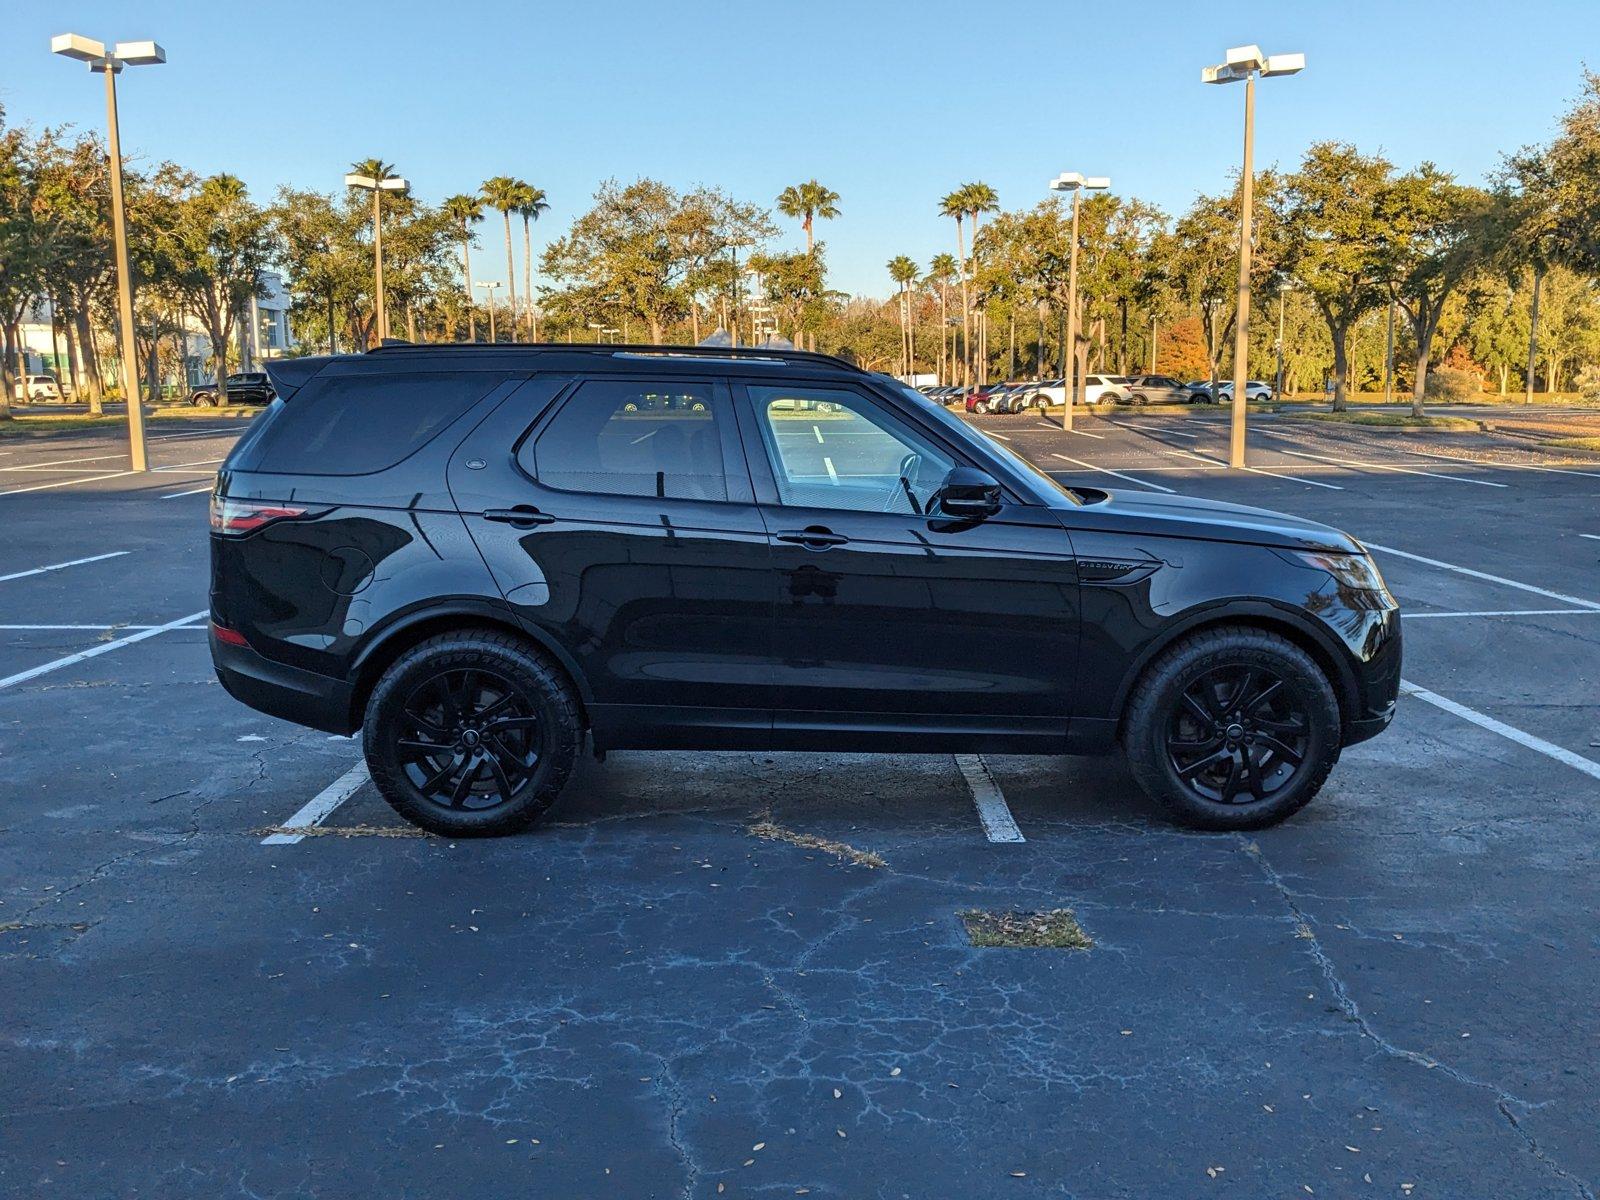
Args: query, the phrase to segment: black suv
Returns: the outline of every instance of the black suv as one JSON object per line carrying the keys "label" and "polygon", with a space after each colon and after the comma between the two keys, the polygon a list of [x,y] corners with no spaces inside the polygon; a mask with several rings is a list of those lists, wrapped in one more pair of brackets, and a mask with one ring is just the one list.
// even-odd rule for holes
{"label": "black suv", "polygon": [[1318,791],[1344,747],[1379,733],[1393,717],[1401,667],[1398,607],[1360,543],[1328,526],[1261,510],[1176,496],[1064,487],[909,387],[826,356],[785,351],[579,346],[389,346],[364,355],[280,360],[269,367],[278,396],[228,455],[212,498],[211,648],[219,679],[233,696],[272,715],[339,734],[362,730],[370,773],[389,803],[418,826],[453,836],[512,832],[538,817],[557,797],[581,748],[801,749],[922,752],[1097,753],[1122,745],[1137,781],[1184,822],[1213,829],[1257,828],[1296,812]]}

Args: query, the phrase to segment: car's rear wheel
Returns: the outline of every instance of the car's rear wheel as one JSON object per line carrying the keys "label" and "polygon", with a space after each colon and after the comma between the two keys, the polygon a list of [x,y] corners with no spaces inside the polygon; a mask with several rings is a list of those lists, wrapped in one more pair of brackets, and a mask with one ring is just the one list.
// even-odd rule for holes
{"label": "car's rear wheel", "polygon": [[430,832],[453,837],[500,835],[515,832],[537,820],[554,802],[572,769],[581,734],[578,704],[564,676],[524,642],[510,634],[479,630],[438,635],[402,655],[381,677],[368,702],[363,730],[367,764],[380,793],[401,816]]}
{"label": "car's rear wheel", "polygon": [[1281,636],[1258,629],[1233,627],[1205,631],[1180,641],[1153,661],[1135,686],[1123,721],[1123,744],[1132,773],[1142,788],[1183,824],[1211,830],[1252,830],[1274,824],[1297,812],[1318,793],[1342,750],[1340,714],[1332,686],[1320,667],[1305,651]]}
{"label": "car's rear wheel", "polygon": [[977,401],[974,405],[974,411],[979,414],[986,414],[990,411],[987,401]]}

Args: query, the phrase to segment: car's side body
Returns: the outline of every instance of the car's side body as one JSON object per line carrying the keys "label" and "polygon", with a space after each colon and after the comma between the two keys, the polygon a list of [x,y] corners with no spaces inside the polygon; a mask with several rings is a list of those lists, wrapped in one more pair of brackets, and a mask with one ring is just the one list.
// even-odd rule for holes
{"label": "car's side body", "polygon": [[[1325,526],[1252,509],[1143,495],[1064,491],[912,389],[816,355],[624,354],[611,348],[412,348],[348,358],[288,360],[272,368],[279,396],[219,471],[213,507],[239,524],[212,537],[212,649],[220,679],[234,696],[272,714],[340,734],[359,728],[366,696],[385,667],[431,633],[467,625],[511,630],[540,648],[568,675],[597,747],[756,747],[1064,753],[1111,749],[1130,689],[1150,659],[1189,631],[1229,623],[1280,631],[1324,665],[1339,697],[1346,741],[1373,735],[1391,718],[1398,684],[1400,621],[1392,599],[1354,594],[1301,557],[1304,553],[1361,554],[1360,546]],[[648,378],[670,412],[688,395],[715,427],[697,428],[682,451],[719,495],[642,495],[588,491],[543,443],[595,387],[636,385]],[[259,447],[295,413],[301,389],[384,387],[432,373],[471,383],[414,451],[360,473],[277,472]],[[796,498],[771,430],[848,477],[848,440],[834,427],[862,412],[916,444],[928,460],[976,468],[1000,483],[1001,503],[986,520],[956,520],[928,513],[830,509],[825,490]],[[653,400],[627,414],[648,439]],[[761,407],[776,386],[807,399]]]}

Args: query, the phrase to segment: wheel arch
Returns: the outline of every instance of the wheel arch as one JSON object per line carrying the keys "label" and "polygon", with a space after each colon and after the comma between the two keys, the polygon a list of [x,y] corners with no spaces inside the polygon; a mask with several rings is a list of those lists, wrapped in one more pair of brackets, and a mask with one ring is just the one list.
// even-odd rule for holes
{"label": "wheel arch", "polygon": [[351,728],[360,728],[369,696],[384,671],[406,652],[436,634],[476,628],[512,634],[546,655],[573,687],[583,725],[587,728],[592,694],[583,675],[569,655],[547,635],[519,624],[509,613],[482,602],[465,602],[444,607],[433,607],[398,618],[372,637],[359,653],[352,664]]}
{"label": "wheel arch", "polygon": [[1210,607],[1178,619],[1141,651],[1119,682],[1113,706],[1119,737],[1130,693],[1153,661],[1178,641],[1193,634],[1223,627],[1253,628],[1281,636],[1310,655],[1329,680],[1338,703],[1342,727],[1348,725],[1359,706],[1356,672],[1333,636],[1293,610],[1263,602],[1237,602],[1221,607]]}

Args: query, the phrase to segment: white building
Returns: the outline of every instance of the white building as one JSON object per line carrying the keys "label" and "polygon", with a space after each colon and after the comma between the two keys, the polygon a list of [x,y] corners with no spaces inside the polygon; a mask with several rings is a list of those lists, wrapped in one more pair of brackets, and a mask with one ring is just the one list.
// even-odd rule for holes
{"label": "white building", "polygon": [[[235,322],[236,342],[233,357],[236,371],[257,369],[262,361],[288,353],[294,345],[289,322],[290,298],[280,274],[268,271],[260,274],[262,295],[252,300],[248,310]],[[21,362],[13,365],[19,374],[53,374],[66,386],[75,374],[68,362],[68,341],[64,328],[53,323],[51,306],[45,301],[23,319]],[[213,347],[201,324],[191,316],[186,318],[183,342],[183,377],[163,379],[163,384],[184,392],[203,383],[215,382],[212,366]],[[110,384],[115,370],[114,356],[102,357],[102,367]]]}

